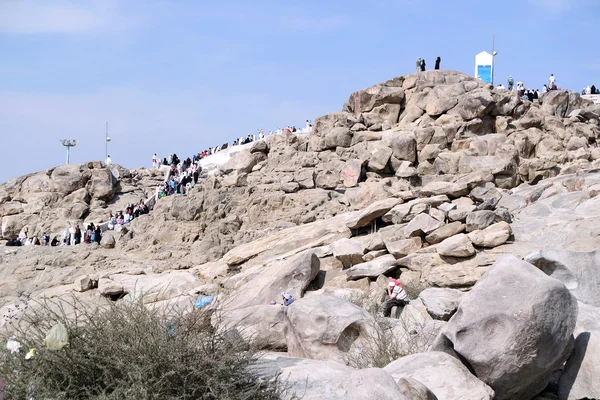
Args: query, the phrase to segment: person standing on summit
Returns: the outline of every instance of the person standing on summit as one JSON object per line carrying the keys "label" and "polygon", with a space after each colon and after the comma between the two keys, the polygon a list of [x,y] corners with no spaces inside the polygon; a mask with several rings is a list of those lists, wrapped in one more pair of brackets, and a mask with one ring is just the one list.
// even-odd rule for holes
{"label": "person standing on summit", "polygon": [[555,78],[553,74],[551,74],[549,78],[549,85],[548,85],[550,90],[553,90],[555,87]]}
{"label": "person standing on summit", "polygon": [[440,59],[439,55],[436,59],[435,64],[435,70],[439,70],[440,68],[441,57]]}
{"label": "person standing on summit", "polygon": [[421,62],[420,67],[422,72],[424,72],[426,69],[425,70],[426,64],[424,59],[421,59]]}
{"label": "person standing on summit", "polygon": [[513,90],[514,82],[514,80],[511,74],[508,79],[508,90],[511,91]]}
{"label": "person standing on summit", "polygon": [[416,62],[416,72],[420,72],[421,70],[421,61],[422,61],[421,57],[419,57]]}

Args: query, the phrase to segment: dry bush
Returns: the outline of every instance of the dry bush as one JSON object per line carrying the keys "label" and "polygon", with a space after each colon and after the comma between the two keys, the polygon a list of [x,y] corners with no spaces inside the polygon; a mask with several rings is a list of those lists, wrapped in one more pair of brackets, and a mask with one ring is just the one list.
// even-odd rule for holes
{"label": "dry bush", "polygon": [[[74,299],[66,307],[64,303],[44,303],[25,315],[13,333],[23,346],[19,353],[12,354],[3,346],[0,350],[0,378],[5,382],[5,399],[24,399],[28,398],[60,400],[92,399],[96,400],[149,399],[181,400],[186,399],[240,399],[278,399],[277,382],[259,381],[247,372],[254,350],[249,344],[211,325],[211,312],[203,310],[188,311],[145,306],[141,298],[134,302],[108,302],[91,306]],[[44,341],[47,332],[56,322],[60,322],[67,328],[69,342],[62,350],[50,351],[45,348]],[[25,360],[25,353],[31,348],[36,348],[36,356],[30,360]]]}
{"label": "dry bush", "polygon": [[375,367],[383,368],[393,361],[405,356],[428,351],[433,343],[443,323],[439,321],[434,321],[424,317],[414,308],[405,306],[399,319],[383,317],[380,304],[374,301],[373,297],[366,296],[352,296],[347,300],[367,310],[373,318],[367,329],[369,335],[362,339],[360,351],[347,356],[346,362],[351,366],[358,369]]}

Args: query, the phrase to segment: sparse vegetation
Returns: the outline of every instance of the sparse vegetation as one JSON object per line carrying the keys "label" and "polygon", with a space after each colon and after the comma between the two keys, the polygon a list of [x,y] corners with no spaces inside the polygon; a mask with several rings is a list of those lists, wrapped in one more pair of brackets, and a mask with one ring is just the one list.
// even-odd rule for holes
{"label": "sparse vegetation", "polygon": [[366,296],[354,296],[348,299],[352,303],[367,310],[373,317],[368,336],[363,340],[360,352],[350,354],[346,361],[351,366],[358,369],[376,367],[381,368],[402,357],[409,355],[428,351],[436,338],[440,325],[436,322],[425,318],[416,310],[405,307],[399,319],[383,317],[380,305],[372,297]]}
{"label": "sparse vegetation", "polygon": [[[0,378],[5,382],[5,399],[24,399],[28,398],[62,400],[92,399],[96,400],[149,399],[170,399],[174,400],[193,399],[264,399],[279,399],[275,382],[259,381],[249,374],[247,368],[253,354],[252,347],[240,339],[238,334],[233,336],[211,325],[211,311],[186,311],[145,306],[141,300],[131,303],[123,301],[92,306],[73,300],[68,304],[55,302],[42,304],[26,315],[13,333],[22,345],[21,352],[11,354],[4,345],[0,351]],[[44,347],[44,340],[49,329],[60,321],[68,331],[68,344],[59,351],[50,351]],[[24,357],[30,348],[36,348],[35,356],[28,361]]]}

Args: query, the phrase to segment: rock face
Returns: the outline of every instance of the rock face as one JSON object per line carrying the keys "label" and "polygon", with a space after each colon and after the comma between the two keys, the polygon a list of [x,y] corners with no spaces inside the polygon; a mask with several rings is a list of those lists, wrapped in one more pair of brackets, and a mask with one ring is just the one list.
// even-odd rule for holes
{"label": "rock face", "polygon": [[324,360],[332,360],[344,362],[346,356],[359,350],[359,346],[373,323],[371,316],[363,309],[336,297],[322,295],[324,296],[310,296],[294,302],[287,310],[286,331],[288,354],[292,356]]}
{"label": "rock face", "polygon": [[462,300],[457,312],[443,329],[434,344],[434,349],[452,354],[464,361],[480,379],[494,389],[497,399],[528,399],[539,392],[547,385],[550,375],[568,357],[577,314],[576,300],[562,283],[548,277],[532,265],[512,257],[507,257],[495,264]]}
{"label": "rock face", "polygon": [[[224,309],[242,337],[258,339],[261,348],[309,357],[328,357],[343,360],[363,346],[371,317],[361,313],[380,307],[389,277],[399,278],[413,301],[405,307],[400,319],[391,321],[394,336],[416,332],[413,339],[425,350],[450,317],[439,342],[497,390],[497,398],[526,398],[546,381],[548,372],[568,354],[567,335],[575,311],[562,286],[552,286],[546,279],[558,278],[580,300],[576,334],[600,330],[595,253],[559,253],[563,251],[596,252],[600,230],[600,149],[600,108],[570,92],[551,91],[536,104],[455,71],[429,71],[401,76],[352,94],[341,110],[316,118],[312,132],[272,135],[252,144],[228,149],[203,159],[199,182],[186,194],[158,199],[150,214],[135,219],[121,231],[106,234],[99,245],[0,247],[0,327],[8,329],[20,300],[58,299],[72,294],[85,301],[95,301],[102,295],[119,302],[147,291],[144,301],[159,306],[173,302],[188,307],[198,296],[215,295],[215,307]],[[3,239],[22,234],[40,237],[44,230],[57,237],[69,224],[105,221],[108,215],[154,195],[169,168],[129,170],[96,162],[53,168],[0,184],[0,223]],[[327,366],[336,372],[321,381],[312,377],[311,391],[321,398],[384,397],[397,391],[382,370],[359,372]],[[501,274],[492,265],[506,253],[522,257],[546,248],[529,260],[550,277],[530,272],[530,264],[515,276],[490,279]],[[429,397],[431,393],[416,379],[407,376],[396,381],[407,398]],[[272,300],[280,301],[282,291],[290,291],[297,301],[289,307],[269,306]],[[467,292],[482,278],[493,290]],[[379,388],[360,383],[380,380]],[[464,291],[456,314],[459,293],[445,289]],[[330,294],[343,303],[322,299]],[[556,392],[555,378],[547,389]],[[496,288],[494,279],[504,282]]]}
{"label": "rock face", "polygon": [[355,370],[343,364],[331,361],[321,361],[290,357],[273,354],[264,354],[251,367],[251,371],[257,376],[267,379],[278,377],[285,387],[282,399],[296,399],[300,398],[308,400],[330,399],[335,400],[388,400],[408,400],[414,398],[406,396],[388,373],[383,370],[375,368],[359,370]]}
{"label": "rock face", "polygon": [[600,307],[600,294],[597,289],[600,284],[600,268],[599,270],[600,254],[598,251],[586,252],[576,252],[564,250],[544,249],[540,251],[532,253],[526,257],[526,260],[531,263],[550,276],[562,282],[573,294],[577,299],[587,304]]}
{"label": "rock face", "polygon": [[566,365],[564,370],[560,378],[558,391],[559,399],[571,400],[600,398],[600,382],[598,379],[600,372],[600,337],[598,333],[585,332],[579,334],[575,342],[574,350]]}
{"label": "rock face", "polygon": [[442,288],[429,288],[422,291],[419,296],[426,308],[428,313],[435,319],[447,321],[455,313],[464,294],[464,293],[456,289]]}
{"label": "rock face", "polygon": [[481,399],[489,400],[494,399],[494,391],[470,373],[468,369],[456,359],[444,353],[436,352],[427,352],[404,357],[393,362],[384,368],[397,381],[408,377],[424,384],[439,400],[468,399]]}

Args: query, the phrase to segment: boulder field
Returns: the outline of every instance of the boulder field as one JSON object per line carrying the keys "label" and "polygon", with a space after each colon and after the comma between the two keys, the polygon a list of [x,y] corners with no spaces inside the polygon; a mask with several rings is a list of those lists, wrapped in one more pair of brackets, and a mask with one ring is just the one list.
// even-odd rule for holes
{"label": "boulder field", "polygon": [[[221,308],[223,322],[263,350],[251,368],[257,375],[286,381],[284,399],[576,399],[599,398],[600,298],[597,293],[600,238],[600,122],[600,106],[569,91],[550,91],[534,103],[455,71],[429,71],[399,77],[351,94],[341,110],[317,118],[311,135],[277,134],[234,154],[228,162],[207,172],[189,194],[160,199],[150,214],[137,218],[119,232],[107,232],[99,244],[62,247],[0,247],[0,328],[8,332],[21,315],[23,300],[57,299],[73,295],[85,301],[115,300],[144,291],[147,304],[190,306],[198,296],[213,295]],[[58,234],[70,223],[100,222],[110,212],[151,196],[164,177],[159,170],[133,170],[95,162],[64,166],[10,180],[0,186],[1,235],[7,238],[26,228],[30,235]],[[401,281],[411,300],[398,319],[383,318],[378,312],[389,277]],[[291,306],[269,305],[287,290],[295,299]]]}

